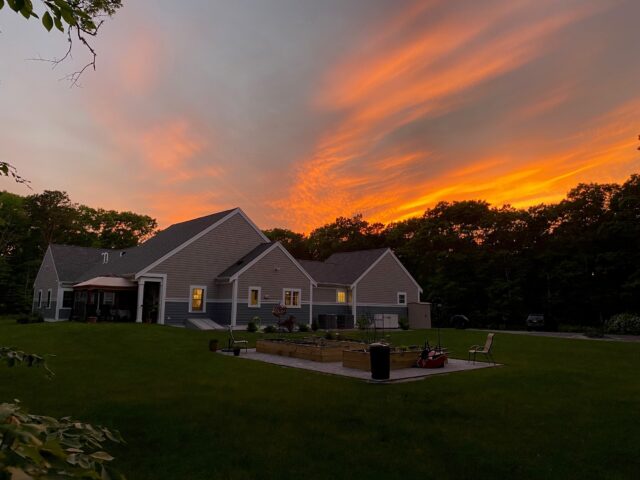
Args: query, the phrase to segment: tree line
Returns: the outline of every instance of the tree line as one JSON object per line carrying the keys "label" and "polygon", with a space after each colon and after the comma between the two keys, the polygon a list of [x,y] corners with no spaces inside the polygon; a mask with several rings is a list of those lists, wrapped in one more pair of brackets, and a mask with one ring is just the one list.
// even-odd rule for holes
{"label": "tree line", "polygon": [[523,325],[528,313],[544,313],[551,322],[597,326],[612,315],[625,312],[640,313],[640,175],[634,174],[625,183],[579,184],[559,203],[526,208],[496,207],[482,200],[442,202],[429,209],[421,216],[386,225],[367,222],[360,214],[350,218],[341,217],[305,235],[285,229],[275,228],[265,232],[270,239],[281,241],[295,258],[323,260],[335,252],[384,247],[392,249],[424,289],[423,299],[436,305],[435,313],[442,321],[456,314],[465,314],[474,325],[491,327]]}
{"label": "tree line", "polygon": [[31,195],[25,197],[7,192],[0,192],[0,313],[18,312],[30,309],[32,294],[32,285],[49,243],[54,243],[101,248],[128,248],[136,245],[153,235],[157,229],[157,221],[151,217],[126,211],[120,212],[113,210],[96,209],[83,205],[73,203],[65,192],[55,191],[44,191],[43,193]]}
{"label": "tree line", "polygon": [[[640,313],[640,175],[634,174],[625,183],[579,184],[560,203],[523,208],[497,207],[480,200],[442,202],[427,210],[422,216],[388,224],[370,223],[360,215],[338,218],[306,235],[282,228],[266,229],[265,234],[273,241],[279,240],[295,258],[323,260],[336,252],[388,247],[392,249],[424,289],[423,300],[437,305],[436,314],[443,320],[455,314],[465,314],[478,326],[522,325],[528,313],[543,313],[557,322],[582,325],[597,325],[614,314],[626,312]],[[66,192],[47,191],[25,197],[5,192],[0,194],[0,313],[29,309],[34,279],[49,242],[104,248],[128,248],[140,243],[156,233],[157,222],[151,217],[130,212],[96,209],[72,203]]]}

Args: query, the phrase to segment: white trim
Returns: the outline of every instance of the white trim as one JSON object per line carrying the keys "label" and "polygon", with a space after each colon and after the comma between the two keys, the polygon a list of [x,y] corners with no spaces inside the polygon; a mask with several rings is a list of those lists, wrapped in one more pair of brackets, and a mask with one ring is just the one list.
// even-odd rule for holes
{"label": "white trim", "polygon": [[264,241],[266,243],[270,243],[271,241],[257,226],[245,213],[241,208],[237,208],[236,210],[256,231],[261,237]]}
{"label": "white trim", "polygon": [[144,288],[145,280],[141,278],[138,282],[137,304],[136,307],[136,323],[142,323],[143,308]]}
{"label": "white trim", "polygon": [[158,316],[157,323],[163,325],[165,324],[165,304],[166,300],[167,280],[167,274],[151,273],[145,274],[144,280],[151,282],[161,282],[160,290],[160,294]]}
{"label": "white trim", "polygon": [[392,250],[388,248],[384,253],[379,256],[377,260],[370,265],[353,283],[351,286],[352,290],[356,285],[359,282],[389,253],[391,254],[393,259],[395,260],[412,282],[418,289],[419,293],[423,293],[423,290],[417,282],[400,261],[395,255]]}
{"label": "white trim", "polygon": [[[299,288],[284,287],[282,293],[282,305],[286,306],[288,310],[289,308],[298,309],[302,308],[302,290]],[[299,298],[299,303],[296,307],[296,305],[286,305],[285,300],[285,292],[287,291],[293,292],[297,291],[299,293],[298,300]],[[293,299],[293,295],[291,295],[292,300]]]}
{"label": "white trim", "polygon": [[352,287],[352,314],[354,322],[354,328],[356,328],[357,324],[357,296],[356,298],[357,290],[355,283]]}
{"label": "white trim", "polygon": [[364,278],[390,251],[390,249],[388,249],[380,255],[351,285],[352,290],[354,289],[358,282]]}
{"label": "white trim", "polygon": [[[189,302],[188,313],[206,313],[206,309],[207,285],[189,285]],[[193,289],[203,289],[202,302],[202,310],[193,310]]]}
{"label": "white trim", "polygon": [[[389,250],[392,255],[392,257],[398,264],[416,287],[418,288],[419,292],[419,293],[423,293],[423,289],[422,288],[409,272],[402,263],[397,257],[392,250]],[[408,302],[408,298],[407,296],[407,300]]]}
{"label": "white trim", "polygon": [[38,289],[37,293],[37,297],[38,307],[36,308],[42,308],[42,289]]}
{"label": "white trim", "polygon": [[[164,300],[167,302],[178,303],[187,303],[191,300],[185,297],[168,297]],[[208,303],[231,303],[232,299],[231,298],[227,299],[215,299],[207,298],[206,301]]]}
{"label": "white trim", "polygon": [[47,296],[46,309],[50,309],[51,307],[52,293],[52,289],[50,288],[48,289],[47,290]]}
{"label": "white trim", "polygon": [[286,249],[279,241],[275,241],[272,245],[259,255],[253,259],[237,272],[229,278],[229,281],[233,281],[239,278],[240,274],[241,275],[252,266],[258,262],[277,247],[281,250],[298,269],[311,281],[313,285],[317,285],[315,281],[309,274]]}
{"label": "white trim", "polygon": [[233,209],[230,213],[200,232],[152,263],[135,274],[135,279],[136,279],[145,274],[150,270],[185,248],[189,245],[205,235],[238,213],[239,213],[240,209]]}
{"label": "white trim", "polygon": [[230,323],[232,327],[235,327],[237,323],[237,305],[238,285],[238,281],[234,280],[232,284],[232,297],[231,312],[231,316]]}
{"label": "white trim", "polygon": [[[402,306],[406,306],[408,305],[408,301],[407,292],[403,291],[398,291],[397,294],[397,305]],[[403,295],[404,297],[405,302],[403,303],[400,302],[400,296]]]}
{"label": "white trim", "polygon": [[[248,308],[260,308],[261,306],[261,297],[262,295],[260,286],[250,286],[248,287],[248,291],[247,304]],[[256,305],[252,305],[251,300],[251,294],[253,290],[257,290],[258,293],[257,298],[257,303]]]}
{"label": "white trim", "polygon": [[310,287],[309,308],[309,327],[313,326],[312,325],[313,319],[313,284],[314,283],[310,282]]}
{"label": "white trim", "polygon": [[73,288],[62,287],[60,283],[57,292],[57,299],[55,315],[54,319],[57,321],[60,320],[59,315],[61,310],[64,309],[66,310],[73,309],[73,302],[71,307],[64,307],[64,292],[73,292]]}

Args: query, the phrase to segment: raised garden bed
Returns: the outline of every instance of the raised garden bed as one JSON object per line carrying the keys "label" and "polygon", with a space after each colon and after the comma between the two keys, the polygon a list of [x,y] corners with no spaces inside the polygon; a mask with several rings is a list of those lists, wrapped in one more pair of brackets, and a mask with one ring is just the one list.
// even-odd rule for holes
{"label": "raised garden bed", "polygon": [[[370,371],[370,355],[368,350],[361,349],[343,350],[342,357],[343,367],[367,371]],[[391,351],[390,356],[390,369],[392,370],[410,368],[414,366],[421,352],[417,350],[409,350],[407,351]]]}
{"label": "raised garden bed", "polygon": [[349,341],[324,341],[320,342],[312,341],[307,341],[299,339],[293,340],[270,339],[256,341],[256,352],[297,358],[319,362],[338,362],[342,361],[342,351],[359,347],[361,344]]}

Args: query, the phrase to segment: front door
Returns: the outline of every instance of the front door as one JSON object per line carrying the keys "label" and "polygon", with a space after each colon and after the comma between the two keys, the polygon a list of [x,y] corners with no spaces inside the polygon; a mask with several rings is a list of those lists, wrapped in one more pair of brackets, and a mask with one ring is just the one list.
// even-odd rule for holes
{"label": "front door", "polygon": [[146,281],[144,284],[143,300],[142,317],[142,321],[146,323],[158,323],[159,311],[160,307],[159,303],[160,299],[160,282]]}

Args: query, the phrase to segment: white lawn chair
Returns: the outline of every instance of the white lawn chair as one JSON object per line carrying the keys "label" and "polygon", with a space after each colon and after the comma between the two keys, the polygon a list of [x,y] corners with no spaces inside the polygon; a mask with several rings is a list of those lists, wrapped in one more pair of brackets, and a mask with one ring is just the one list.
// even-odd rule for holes
{"label": "white lawn chair", "polygon": [[475,345],[471,346],[468,352],[468,361],[471,361],[473,355],[473,364],[476,360],[476,356],[478,353],[482,354],[495,365],[495,362],[492,356],[491,351],[494,337],[496,333],[488,333],[486,341],[484,346],[479,345]]}

